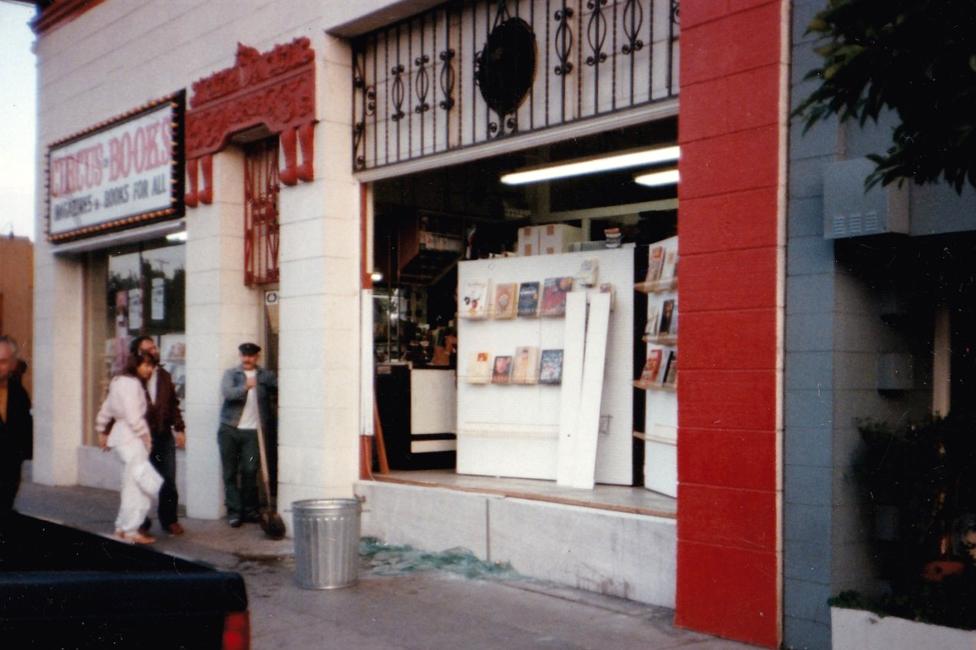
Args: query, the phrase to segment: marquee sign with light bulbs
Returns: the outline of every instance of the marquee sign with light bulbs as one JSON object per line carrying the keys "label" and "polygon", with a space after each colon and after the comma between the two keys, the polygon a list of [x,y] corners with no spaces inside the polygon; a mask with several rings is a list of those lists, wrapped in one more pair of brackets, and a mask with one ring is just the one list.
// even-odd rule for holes
{"label": "marquee sign with light bulbs", "polygon": [[182,147],[185,94],[180,92],[153,101],[52,144],[47,153],[47,199],[48,209],[47,232],[49,241],[58,243],[151,222],[182,216],[184,167]]}

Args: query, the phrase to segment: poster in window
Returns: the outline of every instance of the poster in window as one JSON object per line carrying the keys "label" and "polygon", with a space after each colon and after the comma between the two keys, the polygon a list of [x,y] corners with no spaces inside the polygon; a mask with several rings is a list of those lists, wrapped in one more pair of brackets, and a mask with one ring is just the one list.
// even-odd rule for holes
{"label": "poster in window", "polygon": [[160,321],[165,319],[165,279],[161,277],[152,278],[151,299],[151,319],[155,321]]}
{"label": "poster in window", "polygon": [[141,331],[143,324],[143,298],[141,289],[130,289],[128,292],[128,327],[130,331]]}

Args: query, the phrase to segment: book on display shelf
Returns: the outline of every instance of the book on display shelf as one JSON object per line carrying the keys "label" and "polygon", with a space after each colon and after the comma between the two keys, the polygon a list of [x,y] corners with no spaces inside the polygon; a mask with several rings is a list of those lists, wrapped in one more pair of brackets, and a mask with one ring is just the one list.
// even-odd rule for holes
{"label": "book on display shelf", "polygon": [[645,279],[646,282],[656,282],[661,279],[665,257],[665,251],[663,246],[659,245],[650,246],[649,253],[649,261],[647,273]]}
{"label": "book on display shelf", "polygon": [[563,277],[549,278],[545,280],[544,284],[541,309],[541,315],[551,317],[560,317],[565,315],[566,307],[566,295],[573,289],[573,277]]}
{"label": "book on display shelf", "polygon": [[656,336],[659,334],[660,308],[658,304],[652,304],[649,306],[648,313],[648,317],[645,329],[645,334],[649,336]]}
{"label": "book on display shelf", "polygon": [[660,348],[655,348],[648,351],[648,355],[639,380],[641,384],[651,384],[660,382],[658,378],[661,369],[664,351]]}
{"label": "book on display shelf", "polygon": [[545,384],[556,385],[561,384],[561,379],[563,363],[563,349],[550,349],[548,350],[542,350],[541,355],[539,379],[539,384]]}
{"label": "book on display shelf", "polygon": [[495,356],[492,372],[491,383],[498,384],[506,384],[510,383],[512,360],[512,356]]}
{"label": "book on display shelf", "polygon": [[490,383],[492,376],[492,370],[489,352],[477,352],[473,355],[468,367],[467,378],[467,383],[478,384],[485,384]]}
{"label": "book on display shelf", "polygon": [[591,287],[597,285],[599,270],[599,260],[596,258],[588,258],[581,261],[579,269],[576,276],[576,281],[578,285]]}
{"label": "book on display shelf", "polygon": [[538,315],[540,291],[540,282],[524,282],[520,285],[518,297],[517,313],[519,317],[534,317]]}
{"label": "book on display shelf", "polygon": [[657,333],[663,335],[672,333],[671,331],[672,321],[676,312],[676,301],[673,299],[666,299],[661,304],[661,313],[659,323],[657,329]]}
{"label": "book on display shelf", "polygon": [[667,281],[674,280],[677,278],[678,254],[677,248],[673,247],[669,247],[665,249],[664,260],[661,271],[660,279]]}
{"label": "book on display shelf", "polygon": [[494,297],[492,312],[495,319],[511,319],[516,317],[518,284],[514,283],[501,283],[495,286]]}
{"label": "book on display shelf", "polygon": [[676,350],[669,350],[668,353],[667,363],[662,375],[661,383],[669,385],[672,385],[676,383],[677,364],[678,363]]}
{"label": "book on display shelf", "polygon": [[535,384],[538,382],[539,364],[539,348],[532,346],[517,347],[512,366],[511,379],[511,383],[520,384]]}
{"label": "book on display shelf", "polygon": [[490,291],[490,282],[474,280],[465,282],[461,295],[459,307],[459,313],[462,318],[475,319],[482,319],[488,316],[488,303]]}

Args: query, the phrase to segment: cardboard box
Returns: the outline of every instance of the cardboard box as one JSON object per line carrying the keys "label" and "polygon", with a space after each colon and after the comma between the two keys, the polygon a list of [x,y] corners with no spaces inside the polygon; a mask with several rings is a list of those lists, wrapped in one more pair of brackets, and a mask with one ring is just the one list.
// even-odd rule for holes
{"label": "cardboard box", "polygon": [[542,254],[560,254],[568,251],[572,244],[581,241],[582,237],[582,232],[580,228],[562,224],[547,224],[537,228],[540,230],[539,243],[539,249]]}
{"label": "cardboard box", "polygon": [[530,256],[540,254],[540,235],[541,227],[537,226],[528,226],[519,228],[517,251],[519,256]]}

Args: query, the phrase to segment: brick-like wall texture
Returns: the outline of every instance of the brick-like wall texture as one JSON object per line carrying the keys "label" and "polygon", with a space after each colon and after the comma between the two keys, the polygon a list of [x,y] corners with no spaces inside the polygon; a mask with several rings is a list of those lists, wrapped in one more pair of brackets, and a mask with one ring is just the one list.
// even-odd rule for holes
{"label": "brick-like wall texture", "polygon": [[713,0],[681,4],[681,103],[678,138],[682,147],[679,224],[682,312],[682,361],[679,388],[679,484],[677,624],[769,647],[777,647],[781,641],[780,466],[782,362],[786,48],[789,3],[778,0]]}

